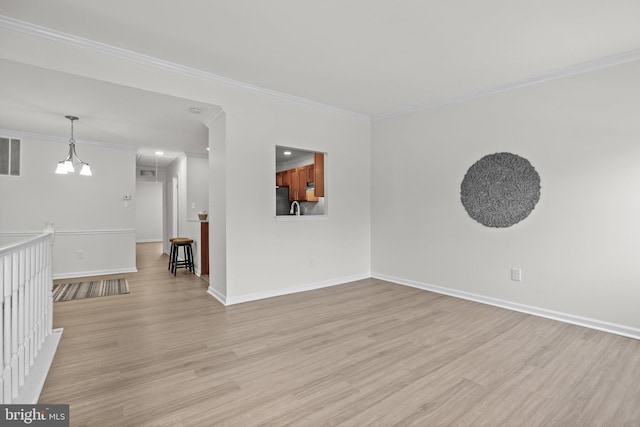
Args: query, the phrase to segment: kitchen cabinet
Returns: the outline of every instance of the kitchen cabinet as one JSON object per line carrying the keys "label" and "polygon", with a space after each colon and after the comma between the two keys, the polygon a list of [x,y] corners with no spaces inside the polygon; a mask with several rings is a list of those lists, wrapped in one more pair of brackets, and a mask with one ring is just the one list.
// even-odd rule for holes
{"label": "kitchen cabinet", "polygon": [[305,188],[307,183],[307,174],[306,167],[305,166],[292,169],[288,171],[290,179],[289,182],[289,197],[290,201],[307,201],[306,192]]}
{"label": "kitchen cabinet", "polygon": [[320,153],[316,152],[314,155],[314,166],[313,170],[314,178],[314,197],[324,197],[325,193],[324,179],[325,175],[324,166],[324,153]]}
{"label": "kitchen cabinet", "polygon": [[[320,197],[324,197],[324,153],[314,153],[314,163],[280,172],[276,172],[276,186],[289,186],[289,201],[318,201]],[[314,189],[306,190],[307,184],[313,182],[314,184]]]}
{"label": "kitchen cabinet", "polygon": [[289,186],[289,171],[284,171],[276,173],[276,186],[284,187]]}

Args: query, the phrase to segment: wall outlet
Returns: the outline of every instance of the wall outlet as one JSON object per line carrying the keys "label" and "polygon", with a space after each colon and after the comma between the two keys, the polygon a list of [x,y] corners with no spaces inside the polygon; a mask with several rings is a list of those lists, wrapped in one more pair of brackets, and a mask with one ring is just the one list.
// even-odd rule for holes
{"label": "wall outlet", "polygon": [[82,259],[84,258],[84,254],[83,250],[77,250],[76,254],[77,258],[78,259]]}
{"label": "wall outlet", "polygon": [[512,268],[511,271],[511,280],[520,282],[522,279],[522,270],[519,268]]}
{"label": "wall outlet", "polygon": [[314,267],[315,265],[315,259],[313,257],[309,257],[308,260],[308,266],[310,267]]}

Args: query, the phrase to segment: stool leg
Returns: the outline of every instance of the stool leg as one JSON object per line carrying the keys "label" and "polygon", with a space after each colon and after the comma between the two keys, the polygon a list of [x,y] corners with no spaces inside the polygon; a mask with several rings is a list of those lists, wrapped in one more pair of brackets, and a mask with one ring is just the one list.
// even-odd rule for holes
{"label": "stool leg", "polygon": [[174,244],[172,243],[170,248],[169,261],[168,266],[168,270],[171,271],[172,269],[172,263],[174,248]]}
{"label": "stool leg", "polygon": [[178,258],[179,246],[176,245],[176,246],[173,252],[172,261],[172,272],[175,277],[176,275],[178,261]]}
{"label": "stool leg", "polygon": [[188,245],[189,258],[189,262],[190,270],[194,275],[195,273],[194,262],[193,257],[192,246],[190,245]]}

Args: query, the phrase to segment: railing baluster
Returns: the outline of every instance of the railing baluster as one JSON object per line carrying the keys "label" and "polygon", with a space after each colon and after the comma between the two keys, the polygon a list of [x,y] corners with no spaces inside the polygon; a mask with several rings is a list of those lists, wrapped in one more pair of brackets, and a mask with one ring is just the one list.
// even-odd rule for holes
{"label": "railing baluster", "polygon": [[10,252],[3,257],[4,271],[3,302],[3,316],[4,320],[3,337],[3,361],[2,372],[4,403],[11,403],[12,399],[11,368],[11,303],[12,255]]}
{"label": "railing baluster", "polygon": [[8,404],[15,403],[30,374],[34,372],[32,368],[45,341],[52,334],[52,290],[51,249],[53,242],[53,229],[49,225],[45,234],[0,249],[0,404]]}
{"label": "railing baluster", "polygon": [[4,397],[4,290],[5,284],[4,261],[5,257],[3,254],[0,258],[0,334],[2,334],[2,337],[0,337],[0,403],[6,403]]}

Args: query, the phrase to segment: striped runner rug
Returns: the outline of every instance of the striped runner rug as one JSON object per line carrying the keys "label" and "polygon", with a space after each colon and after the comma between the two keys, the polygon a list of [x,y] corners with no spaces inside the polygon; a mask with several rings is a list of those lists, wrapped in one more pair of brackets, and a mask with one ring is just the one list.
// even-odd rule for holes
{"label": "striped runner rug", "polygon": [[111,279],[54,285],[53,290],[53,302],[59,302],[96,297],[124,294],[129,293],[129,286],[126,278]]}

